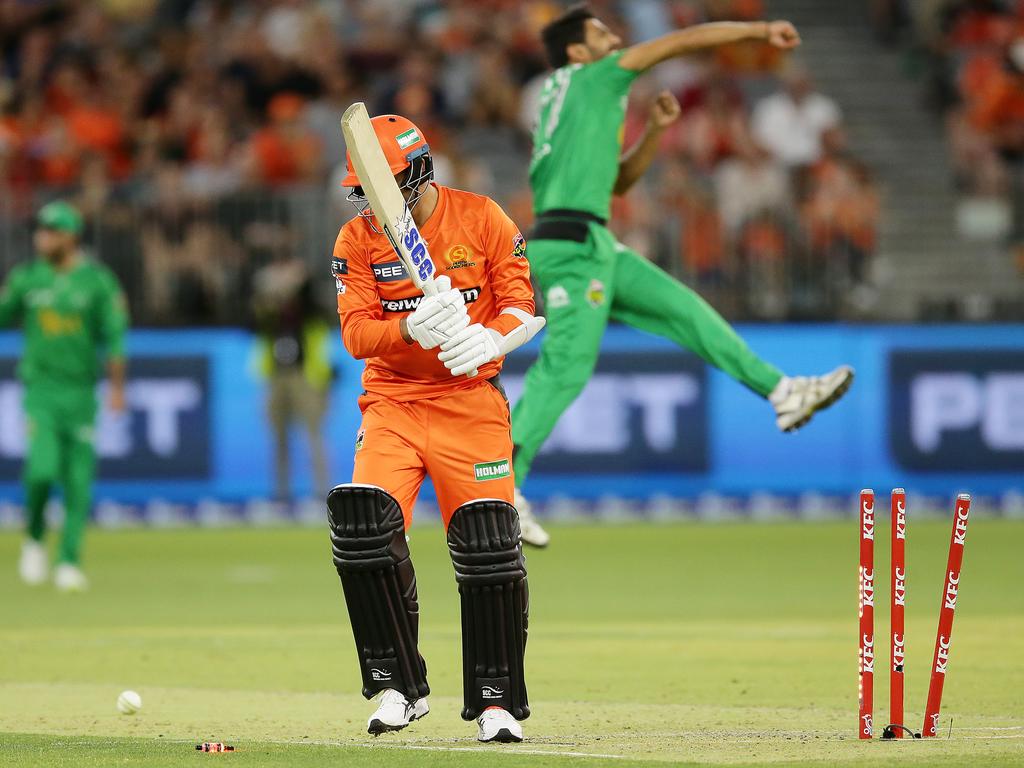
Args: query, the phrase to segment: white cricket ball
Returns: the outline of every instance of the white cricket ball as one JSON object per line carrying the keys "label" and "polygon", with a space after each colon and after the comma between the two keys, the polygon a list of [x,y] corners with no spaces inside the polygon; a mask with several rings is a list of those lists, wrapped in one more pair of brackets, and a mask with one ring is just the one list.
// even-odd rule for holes
{"label": "white cricket ball", "polygon": [[125,690],[118,697],[116,704],[118,711],[126,715],[130,715],[134,714],[140,710],[142,706],[142,701],[140,696],[137,692],[130,690]]}

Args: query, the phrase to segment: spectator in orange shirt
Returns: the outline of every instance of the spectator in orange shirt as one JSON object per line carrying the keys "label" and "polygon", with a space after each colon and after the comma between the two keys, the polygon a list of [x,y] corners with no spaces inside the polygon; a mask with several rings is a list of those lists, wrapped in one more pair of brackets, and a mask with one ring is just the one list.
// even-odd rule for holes
{"label": "spectator in orange shirt", "polygon": [[839,274],[857,284],[865,282],[867,261],[875,249],[877,225],[880,207],[877,191],[870,174],[864,166],[845,155],[842,133],[832,130],[824,138],[825,155],[809,171],[808,196],[804,206],[804,212],[812,254],[811,268],[827,270],[830,262],[839,267]]}
{"label": "spectator in orange shirt", "polygon": [[268,114],[271,124],[256,133],[251,140],[248,164],[250,177],[261,183],[277,186],[313,181],[322,172],[320,139],[301,122],[306,103],[301,96],[291,93],[281,93],[274,97],[268,105]]}
{"label": "spectator in orange shirt", "polygon": [[968,119],[976,129],[991,136],[996,147],[1001,151],[1019,153],[1024,150],[1024,36],[1010,44],[1003,66],[990,68],[987,77],[976,83],[978,89],[968,106]]}
{"label": "spectator in orange shirt", "polygon": [[367,723],[371,734],[401,729],[428,713],[426,667],[418,651],[416,583],[405,535],[420,488],[427,474],[433,480],[460,589],[463,616],[464,720],[478,719],[480,741],[522,741],[520,721],[530,715],[523,672],[528,606],[526,579],[514,494],[510,413],[499,375],[504,353],[529,339],[544,322],[535,318],[525,242],[517,227],[491,199],[434,184],[431,151],[418,127],[404,117],[385,115],[373,119],[376,135],[413,215],[405,243],[428,242],[437,267],[436,294],[425,297],[415,287],[368,207],[351,164],[344,182],[361,214],[343,226],[336,242],[332,266],[337,286],[342,337],[349,354],[366,362],[359,405],[364,418],[357,437],[353,483],[337,486],[328,497],[334,560],[342,582],[361,665],[364,696],[379,695],[378,707]]}

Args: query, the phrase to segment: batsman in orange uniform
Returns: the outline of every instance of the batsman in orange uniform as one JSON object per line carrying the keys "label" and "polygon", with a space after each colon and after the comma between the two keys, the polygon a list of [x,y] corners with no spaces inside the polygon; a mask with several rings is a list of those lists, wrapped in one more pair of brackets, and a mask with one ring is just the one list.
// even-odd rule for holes
{"label": "batsman in orange uniform", "polygon": [[364,419],[357,437],[353,482],[333,488],[328,498],[334,559],[342,584],[360,659],[364,696],[381,695],[367,728],[373,734],[400,729],[428,713],[426,667],[418,651],[418,611],[415,576],[405,537],[415,501],[426,475],[433,479],[459,586],[463,612],[464,720],[478,719],[480,741],[521,741],[521,721],[529,715],[523,668],[528,610],[528,593],[517,512],[514,507],[509,407],[499,378],[503,352],[529,339],[544,322],[535,317],[525,241],[513,222],[492,199],[434,184],[430,149],[418,128],[405,118],[387,114],[373,119],[374,131],[436,265],[436,294],[426,297],[416,288],[369,209],[350,159],[346,180],[360,214],[340,229],[333,260],[343,343],[352,356],[366,361],[359,405]]}

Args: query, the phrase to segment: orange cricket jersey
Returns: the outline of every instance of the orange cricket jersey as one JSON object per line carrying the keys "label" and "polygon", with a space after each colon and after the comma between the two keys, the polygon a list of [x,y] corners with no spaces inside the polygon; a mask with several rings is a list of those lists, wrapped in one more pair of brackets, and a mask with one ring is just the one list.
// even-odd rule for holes
{"label": "orange cricket jersey", "polygon": [[[401,338],[399,320],[414,310],[423,296],[407,275],[385,235],[373,231],[366,220],[357,216],[342,227],[335,245],[332,269],[337,280],[338,305],[343,343],[353,357],[366,360],[362,383],[367,392],[403,401],[434,397],[457,388],[474,386],[500,372],[501,358],[481,366],[478,377],[453,377],[438,359],[439,349],[426,350]],[[481,195],[435,185],[439,194],[436,209],[419,230],[427,244],[438,275],[445,274],[464,295],[471,321],[480,323],[504,335],[521,323],[517,318],[499,313],[512,307],[534,314],[534,303],[525,242],[516,225],[493,200]]]}

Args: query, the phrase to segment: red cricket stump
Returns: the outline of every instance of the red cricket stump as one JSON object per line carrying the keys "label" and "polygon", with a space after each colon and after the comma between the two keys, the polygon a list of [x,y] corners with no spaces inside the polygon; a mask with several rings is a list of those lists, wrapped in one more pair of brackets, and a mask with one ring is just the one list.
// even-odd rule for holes
{"label": "red cricket stump", "polygon": [[861,490],[860,499],[859,629],[859,653],[858,658],[859,686],[859,712],[858,733],[859,739],[870,739],[873,735],[874,629],[874,494],[871,489]]}
{"label": "red cricket stump", "polygon": [[[891,494],[891,565],[890,584],[891,590],[890,613],[891,620],[890,637],[890,723],[903,726],[904,722],[904,681],[905,635],[906,572],[905,553],[906,531],[906,495],[903,488],[895,488]],[[893,738],[903,738],[903,732],[901,728],[890,729]]]}
{"label": "red cricket stump", "polygon": [[951,643],[951,635],[959,585],[971,502],[969,494],[961,494],[957,496],[946,573],[944,589],[941,598],[939,620],[924,722],[922,733],[923,737],[935,737],[937,734],[942,694]]}

